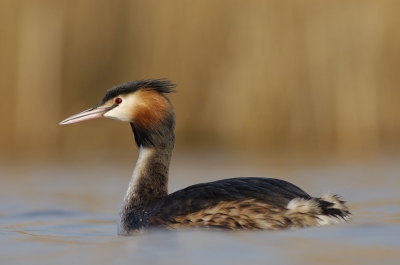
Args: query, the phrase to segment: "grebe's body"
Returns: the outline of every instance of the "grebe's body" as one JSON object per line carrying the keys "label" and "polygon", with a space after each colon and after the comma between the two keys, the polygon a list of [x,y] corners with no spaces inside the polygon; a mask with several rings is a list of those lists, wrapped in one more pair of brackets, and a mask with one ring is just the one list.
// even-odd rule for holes
{"label": "grebe's body", "polygon": [[131,123],[136,143],[140,149],[139,157],[120,211],[120,218],[118,226],[118,234],[125,235],[145,231],[151,228],[165,228],[169,229],[194,228],[251,229],[276,230],[339,223],[349,220],[349,211],[345,204],[335,195],[325,195],[320,198],[312,197],[296,186],[283,180],[264,178],[240,178],[228,179],[194,185],[168,195],[167,187],[169,167],[175,140],[174,131],[175,120],[173,107],[165,94],[174,91],[174,85],[164,79],[130,82],[109,89],[101,102],[92,108],[70,117],[59,124],[68,124],[101,117],[111,118]]}

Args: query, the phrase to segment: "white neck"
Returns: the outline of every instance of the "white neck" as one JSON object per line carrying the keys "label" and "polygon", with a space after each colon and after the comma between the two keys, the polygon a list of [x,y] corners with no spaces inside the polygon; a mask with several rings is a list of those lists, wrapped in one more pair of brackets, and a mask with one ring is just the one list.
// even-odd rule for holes
{"label": "white neck", "polygon": [[128,189],[125,195],[123,205],[130,204],[130,203],[134,197],[138,196],[138,185],[140,178],[146,174],[145,170],[146,170],[148,163],[148,162],[155,151],[153,148],[145,148],[141,146],[140,149],[138,159],[134,170],[129,184]]}
{"label": "white neck", "polygon": [[168,194],[168,178],[169,166],[172,152],[172,148],[165,148],[145,147],[141,146],[139,156],[120,211],[120,219],[118,226],[119,234],[125,234],[129,227],[140,224],[142,221],[140,216],[150,205]]}

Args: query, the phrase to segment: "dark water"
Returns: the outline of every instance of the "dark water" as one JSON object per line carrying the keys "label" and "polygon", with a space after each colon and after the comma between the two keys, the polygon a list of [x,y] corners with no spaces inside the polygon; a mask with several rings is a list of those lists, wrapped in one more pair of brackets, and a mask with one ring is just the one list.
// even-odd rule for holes
{"label": "dark water", "polygon": [[2,166],[0,180],[0,264],[204,264],[400,264],[400,170],[399,157],[382,157],[365,161],[340,163],[322,162],[305,163],[285,160],[265,162],[256,159],[242,160],[237,157],[203,154],[192,155],[175,155],[171,171],[170,192],[195,183],[230,177],[249,176],[263,176],[283,178],[297,184],[316,197],[327,191],[337,193],[347,200],[353,214],[353,221],[349,224],[286,231],[264,232],[225,232],[203,231],[156,232],[130,237],[116,237],[116,223],[118,210],[133,168],[134,161],[120,164],[91,161],[84,167],[79,163],[58,164],[42,166],[35,164],[20,166]]}

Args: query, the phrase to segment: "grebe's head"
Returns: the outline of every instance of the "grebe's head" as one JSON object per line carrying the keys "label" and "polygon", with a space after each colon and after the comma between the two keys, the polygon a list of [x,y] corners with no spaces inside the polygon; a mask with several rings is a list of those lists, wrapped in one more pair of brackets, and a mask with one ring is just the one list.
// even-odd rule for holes
{"label": "grebe's head", "polygon": [[138,146],[155,146],[164,145],[174,139],[173,128],[174,130],[174,110],[169,100],[164,94],[174,92],[175,85],[168,80],[164,79],[149,79],[129,82],[110,88],[106,93],[102,100],[96,105],[89,109],[74,115],[60,122],[60,125],[69,124],[93,119],[103,117],[114,119],[130,123],[134,132],[136,142]]}

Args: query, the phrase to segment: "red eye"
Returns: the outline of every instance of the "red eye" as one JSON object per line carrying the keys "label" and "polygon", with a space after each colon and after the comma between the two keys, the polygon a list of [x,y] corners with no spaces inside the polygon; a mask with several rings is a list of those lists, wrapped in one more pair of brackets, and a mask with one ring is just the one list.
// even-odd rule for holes
{"label": "red eye", "polygon": [[115,100],[115,104],[119,104],[122,103],[122,99],[120,98],[116,98]]}

